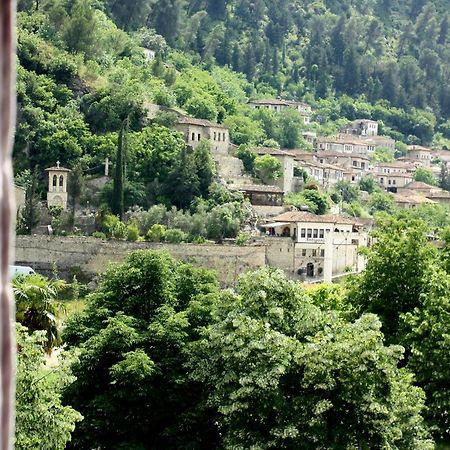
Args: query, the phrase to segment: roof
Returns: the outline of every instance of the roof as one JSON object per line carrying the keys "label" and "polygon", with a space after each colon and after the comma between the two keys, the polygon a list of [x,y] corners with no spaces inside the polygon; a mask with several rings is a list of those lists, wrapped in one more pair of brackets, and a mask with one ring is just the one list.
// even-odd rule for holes
{"label": "roof", "polygon": [[178,119],[177,123],[180,124],[197,125],[195,126],[209,127],[227,129],[224,125],[208,121],[209,120],[203,119],[199,119],[186,116],[183,116]]}
{"label": "roof", "polygon": [[52,171],[67,172],[71,172],[71,170],[70,169],[59,166],[59,164],[56,165],[58,166],[55,166],[45,169],[45,171]]}
{"label": "roof", "polygon": [[349,135],[339,135],[341,136],[324,137],[318,138],[319,142],[328,143],[347,144],[368,146],[367,142],[361,139],[358,139],[353,136]]}
{"label": "roof", "polygon": [[404,177],[413,179],[412,178],[412,174],[407,172],[394,172],[392,173],[377,173],[376,176],[381,177],[390,178],[395,177],[406,178]]}
{"label": "roof", "polygon": [[281,106],[298,105],[302,105],[307,107],[310,108],[310,107],[311,106],[304,102],[298,101],[287,100],[279,99],[254,99],[256,100],[251,100],[247,103],[260,104],[281,105]]}
{"label": "roof", "polygon": [[356,223],[354,220],[348,219],[344,217],[336,215],[316,215],[311,213],[300,211],[290,211],[277,216],[272,219],[275,222],[287,222],[292,223],[301,222],[314,223],[347,224],[352,225]]}
{"label": "roof", "polygon": [[367,160],[368,160],[369,162],[370,158],[362,154],[352,154],[335,151],[321,151],[316,153],[317,157],[326,157],[347,158],[355,158]]}
{"label": "roof", "polygon": [[411,164],[409,164],[403,161],[394,161],[392,162],[379,162],[375,164],[375,167],[387,167],[402,168],[409,169],[407,168],[413,169],[416,167]]}
{"label": "roof", "polygon": [[434,198],[439,199],[439,198],[443,199],[446,198],[450,198],[450,192],[444,191],[443,190],[437,191],[437,190],[426,195],[428,199],[429,197],[430,199]]}
{"label": "roof", "polygon": [[431,152],[431,149],[429,148],[418,145],[408,145],[407,148],[408,151],[422,151]]}
{"label": "roof", "polygon": [[296,157],[295,156],[295,154],[288,151],[274,148],[261,147],[263,148],[256,148],[255,147],[254,152],[260,155],[284,156]]}
{"label": "roof", "polygon": [[409,183],[403,188],[411,190],[421,190],[426,189],[428,190],[435,189],[435,186],[430,185],[424,182],[418,181],[414,181]]}
{"label": "roof", "polygon": [[413,191],[409,190],[407,190],[400,193],[394,194],[394,198],[395,202],[400,203],[416,204],[429,203],[435,203],[435,202],[423,196],[417,194]]}
{"label": "roof", "polygon": [[277,186],[267,185],[250,185],[246,186],[242,186],[237,188],[237,190],[246,192],[267,193],[283,193],[283,190]]}

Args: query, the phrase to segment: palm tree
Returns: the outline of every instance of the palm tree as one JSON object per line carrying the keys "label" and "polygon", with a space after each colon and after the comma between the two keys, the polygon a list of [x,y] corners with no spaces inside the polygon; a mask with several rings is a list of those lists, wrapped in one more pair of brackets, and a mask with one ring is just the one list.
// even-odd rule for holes
{"label": "palm tree", "polygon": [[53,348],[61,343],[56,314],[63,306],[56,301],[57,294],[67,284],[61,280],[50,280],[38,274],[32,274],[27,276],[18,276],[13,279],[12,284],[16,305],[16,321],[27,327],[30,331],[45,330],[47,338],[44,347],[47,352],[50,354]]}

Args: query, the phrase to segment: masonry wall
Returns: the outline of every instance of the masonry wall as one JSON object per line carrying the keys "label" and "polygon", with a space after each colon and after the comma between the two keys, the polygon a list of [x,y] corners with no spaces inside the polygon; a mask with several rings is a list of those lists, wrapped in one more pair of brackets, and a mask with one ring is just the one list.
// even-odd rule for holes
{"label": "masonry wall", "polygon": [[15,257],[16,264],[30,266],[40,273],[51,274],[52,268],[56,265],[61,277],[69,279],[75,274],[90,279],[104,271],[110,262],[122,262],[130,252],[141,249],[166,250],[177,259],[191,262],[195,265],[215,270],[222,285],[227,286],[233,286],[239,275],[249,270],[257,269],[266,265],[265,249],[263,245],[241,247],[233,245],[160,244],[143,242],[137,243],[118,241],[106,241],[99,239],[87,237],[28,236],[27,236],[17,236],[16,242]]}

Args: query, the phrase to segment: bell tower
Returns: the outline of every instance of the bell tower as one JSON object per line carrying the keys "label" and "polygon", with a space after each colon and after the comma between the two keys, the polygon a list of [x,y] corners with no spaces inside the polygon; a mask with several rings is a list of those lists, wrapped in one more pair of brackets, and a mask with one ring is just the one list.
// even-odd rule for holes
{"label": "bell tower", "polygon": [[55,206],[64,208],[63,210],[67,209],[67,204],[68,198],[67,187],[68,175],[71,170],[60,166],[60,162],[57,160],[56,166],[45,169],[47,173],[48,171],[49,180],[47,196],[47,206],[50,207]]}

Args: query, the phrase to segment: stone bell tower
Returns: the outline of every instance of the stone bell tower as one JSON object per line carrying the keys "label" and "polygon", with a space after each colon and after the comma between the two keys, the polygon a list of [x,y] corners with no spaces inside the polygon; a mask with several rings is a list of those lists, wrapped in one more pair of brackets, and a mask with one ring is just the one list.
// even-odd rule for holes
{"label": "stone bell tower", "polygon": [[56,166],[45,169],[47,173],[48,171],[49,181],[47,196],[47,205],[49,208],[53,206],[59,207],[63,207],[63,210],[67,209],[67,203],[68,199],[67,186],[68,175],[70,172],[68,168],[60,167],[60,163],[61,162],[57,161]]}

